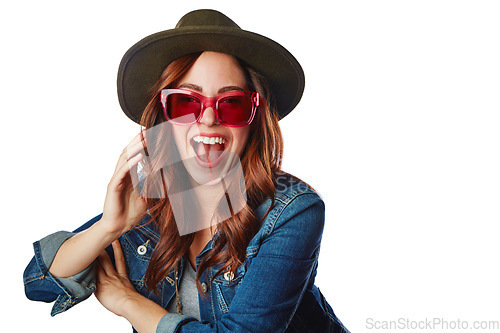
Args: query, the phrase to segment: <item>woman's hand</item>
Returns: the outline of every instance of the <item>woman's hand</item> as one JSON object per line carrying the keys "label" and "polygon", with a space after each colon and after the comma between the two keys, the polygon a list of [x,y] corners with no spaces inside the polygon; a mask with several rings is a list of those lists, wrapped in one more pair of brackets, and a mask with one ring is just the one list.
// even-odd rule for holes
{"label": "woman's hand", "polygon": [[99,257],[99,261],[100,265],[97,265],[97,288],[95,295],[99,302],[108,310],[119,316],[123,316],[125,315],[127,303],[135,299],[144,297],[138,293],[128,278],[125,262],[121,246],[118,240],[115,240],[112,245],[114,251],[116,270],[105,250]]}
{"label": "woman's hand", "polygon": [[137,292],[128,278],[124,256],[119,241],[115,240],[112,244],[115,258],[115,268],[106,252],[99,256],[100,265],[97,265],[97,288],[95,295],[99,302],[108,310],[119,316],[125,317],[134,327],[137,331],[142,333],[155,332],[158,324],[167,311],[157,304],[141,295]]}
{"label": "woman's hand", "polygon": [[102,218],[89,228],[73,236],[61,245],[49,269],[54,276],[63,278],[71,276],[80,272],[90,265],[109,244],[141,221],[147,211],[146,201],[134,189],[131,174],[135,174],[136,166],[143,156],[139,153],[143,146],[140,133],[130,142],[121,155],[116,166],[115,171],[108,185]]}
{"label": "woman's hand", "polygon": [[128,145],[123,151],[118,160],[114,173],[108,185],[101,222],[106,226],[109,233],[114,234],[118,237],[139,223],[144,216],[147,210],[147,206],[145,200],[134,190],[134,186],[130,175],[130,171],[135,172],[136,165],[143,157],[140,152],[143,147],[141,139],[141,133],[139,133]]}

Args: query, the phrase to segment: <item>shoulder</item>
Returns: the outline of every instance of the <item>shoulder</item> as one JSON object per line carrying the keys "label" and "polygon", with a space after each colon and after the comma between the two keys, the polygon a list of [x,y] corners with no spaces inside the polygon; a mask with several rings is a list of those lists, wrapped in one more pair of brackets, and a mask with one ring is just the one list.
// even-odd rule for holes
{"label": "shoulder", "polygon": [[293,206],[323,202],[318,193],[308,184],[297,177],[285,172],[281,172],[276,175],[276,185],[275,200],[285,206],[293,205]]}
{"label": "shoulder", "polygon": [[299,235],[303,237],[320,240],[323,231],[325,206],[322,199],[318,193],[308,184],[293,175],[286,173],[281,173],[276,175],[276,190],[274,198],[270,198],[263,202],[255,211],[257,217],[262,224],[259,231],[251,242],[250,247],[260,244],[266,239],[280,233],[285,233],[289,235]]}
{"label": "shoulder", "polygon": [[266,219],[266,225],[275,229],[286,223],[289,227],[297,227],[301,228],[306,227],[311,228],[313,224],[322,230],[324,221],[324,203],[320,196],[309,184],[290,174],[286,173],[279,173],[276,178],[276,189],[274,206],[270,215],[271,219]]}
{"label": "shoulder", "polygon": [[297,212],[306,209],[312,205],[317,205],[324,211],[324,204],[322,199],[318,193],[308,184],[295,176],[285,172],[281,172],[276,175],[275,187],[276,185],[276,190],[273,198],[269,198],[262,203],[255,211],[258,218],[262,219],[267,213],[266,222],[269,222],[269,216],[275,216],[282,213],[286,210]]}

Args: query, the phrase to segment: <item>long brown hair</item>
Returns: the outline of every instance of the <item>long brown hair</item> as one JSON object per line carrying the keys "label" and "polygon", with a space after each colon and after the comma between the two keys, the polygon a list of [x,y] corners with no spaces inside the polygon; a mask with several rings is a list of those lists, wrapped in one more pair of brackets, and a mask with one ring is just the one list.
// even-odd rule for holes
{"label": "long brown hair", "polygon": [[[228,269],[233,272],[244,262],[247,245],[259,229],[261,223],[254,214],[254,209],[268,197],[274,201],[275,185],[275,176],[281,167],[283,144],[281,133],[278,124],[278,118],[271,105],[269,89],[264,78],[252,68],[238,60],[245,74],[249,89],[258,92],[262,98],[262,102],[252,123],[247,145],[241,157],[241,165],[244,173],[247,201],[243,209],[224,221],[218,224],[213,248],[206,253],[197,270],[197,286],[200,294],[204,295],[199,280],[203,272],[210,267],[222,265],[215,276],[220,275]],[[146,198],[150,216],[160,231],[160,239],[157,243],[145,275],[146,286],[151,290],[157,291],[158,285],[186,253],[194,240],[194,232],[180,237],[169,198],[165,195],[160,195],[155,198]],[[160,99],[161,89],[174,87],[202,53],[196,53],[179,58],[167,66],[159,79],[152,89],[151,98],[142,116],[141,125],[148,129],[166,121],[163,114]],[[169,158],[168,154],[176,154],[170,148],[173,138],[167,126],[163,128],[164,133],[151,138],[147,137],[148,146],[155,144],[157,148],[149,154],[151,163],[145,179],[144,188],[151,193],[166,193],[165,178],[183,177],[176,171],[162,169],[164,161]],[[162,177],[152,177],[148,176],[160,173]]]}

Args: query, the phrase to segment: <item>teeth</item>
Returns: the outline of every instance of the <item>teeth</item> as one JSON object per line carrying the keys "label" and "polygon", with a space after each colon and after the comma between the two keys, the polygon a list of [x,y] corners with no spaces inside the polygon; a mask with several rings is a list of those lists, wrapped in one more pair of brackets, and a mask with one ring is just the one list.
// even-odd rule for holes
{"label": "teeth", "polygon": [[213,145],[217,143],[220,144],[224,144],[226,140],[221,137],[211,137],[199,136],[195,136],[192,140],[198,143],[201,143]]}

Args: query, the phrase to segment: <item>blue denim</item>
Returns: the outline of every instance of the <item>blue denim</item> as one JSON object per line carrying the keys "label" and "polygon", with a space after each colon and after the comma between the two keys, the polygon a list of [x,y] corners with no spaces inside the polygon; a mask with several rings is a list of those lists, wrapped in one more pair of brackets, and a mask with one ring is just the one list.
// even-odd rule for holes
{"label": "blue denim", "polygon": [[[287,174],[279,174],[274,204],[267,215],[265,215],[273,202],[268,198],[254,211],[259,220],[265,216],[261,228],[247,246],[245,263],[238,267],[232,279],[226,274],[213,278],[220,266],[212,267],[203,273],[200,282],[207,287],[207,299],[199,297],[201,321],[189,316],[169,313],[162,318],[157,327],[158,332],[348,332],[314,283],[317,270],[319,250],[324,224],[324,203],[316,192],[296,178]],[[61,313],[89,297],[96,289],[94,264],[75,276],[63,279],[53,277],[48,270],[57,250],[63,242],[76,233],[87,228],[100,219],[99,214],[74,232],[58,232],[34,243],[35,255],[24,272],[25,291],[28,299],[47,302],[55,302],[51,315]],[[144,283],[144,275],[159,235],[154,223],[147,223],[151,217],[147,215],[139,225],[120,237],[130,279],[138,292],[165,308],[175,295],[174,272],[170,272],[161,282],[158,295],[148,291]],[[213,238],[196,258],[197,268],[206,253],[213,248]],[[182,258],[178,271],[182,278],[183,269],[187,263]],[[108,253],[112,254],[112,249],[108,247]]]}

